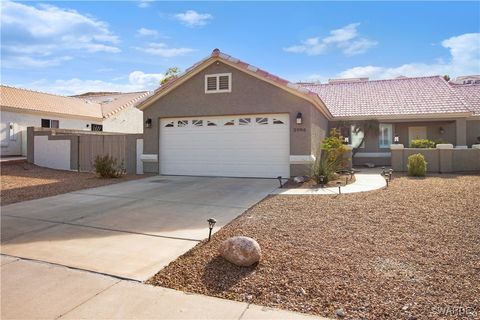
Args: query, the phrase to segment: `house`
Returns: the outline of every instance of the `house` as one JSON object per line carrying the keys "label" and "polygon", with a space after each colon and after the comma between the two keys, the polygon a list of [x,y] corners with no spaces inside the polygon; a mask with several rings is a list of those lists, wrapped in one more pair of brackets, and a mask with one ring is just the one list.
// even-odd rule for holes
{"label": "house", "polygon": [[320,143],[331,127],[340,127],[353,144],[361,139],[350,131],[352,124],[374,119],[379,121],[380,134],[366,137],[360,153],[360,162],[372,161],[377,164],[390,164],[390,147],[395,137],[406,146],[412,139],[425,138],[453,143],[458,146],[465,146],[472,141],[480,125],[472,106],[459,91],[440,77],[405,78],[389,80],[369,81],[362,79],[351,81],[333,81],[327,84],[292,83],[215,49],[210,56],[188,69],[180,76],[169,81],[138,105],[143,112],[145,126],[143,151],[144,171],[172,175],[232,176],[241,177],[287,177],[304,173],[316,155]]}
{"label": "house", "polygon": [[[405,77],[394,79],[373,81],[353,79],[353,81],[344,80],[340,82],[331,81],[327,84],[302,84],[302,87],[318,94],[330,110],[334,118],[330,123],[330,127],[340,128],[342,135],[348,137],[353,147],[360,147],[354,158],[354,164],[359,165],[366,163],[372,163],[378,165],[390,165],[390,146],[394,140],[408,147],[413,139],[426,139],[455,145],[459,147],[473,144],[474,132],[480,130],[480,119],[474,117],[474,108],[472,103],[480,101],[478,96],[472,97],[472,101],[466,101],[465,97],[442,77],[438,76],[409,78]],[[379,132],[370,132],[363,144],[359,146],[363,136],[363,131],[357,134],[353,133],[353,126],[366,120],[377,120],[379,124]],[[474,90],[478,90],[480,86],[475,86]]]}
{"label": "house", "polygon": [[114,93],[95,95],[91,94],[83,98],[62,96],[2,85],[0,90],[1,132],[1,147],[0,152],[2,156],[21,155],[25,156],[27,152],[26,137],[26,128],[30,126],[48,128],[59,128],[76,130],[141,133],[143,129],[142,112],[135,107],[137,103],[148,96],[149,92],[141,92],[124,94]]}

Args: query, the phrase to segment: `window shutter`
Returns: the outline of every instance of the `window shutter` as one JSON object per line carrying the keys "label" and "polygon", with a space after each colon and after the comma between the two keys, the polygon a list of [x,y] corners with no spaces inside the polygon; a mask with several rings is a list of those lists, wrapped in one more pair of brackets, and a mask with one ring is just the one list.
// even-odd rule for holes
{"label": "window shutter", "polygon": [[219,90],[229,90],[230,85],[229,82],[229,76],[225,76],[227,75],[223,76],[219,76]]}
{"label": "window shutter", "polygon": [[207,91],[216,91],[217,89],[217,82],[216,84],[217,77],[207,77]]}

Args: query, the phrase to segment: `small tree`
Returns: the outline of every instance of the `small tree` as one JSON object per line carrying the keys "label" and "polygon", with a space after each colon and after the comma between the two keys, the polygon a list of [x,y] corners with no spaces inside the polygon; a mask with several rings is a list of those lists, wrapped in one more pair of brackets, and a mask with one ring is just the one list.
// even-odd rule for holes
{"label": "small tree", "polygon": [[181,72],[179,68],[177,67],[169,67],[165,73],[165,77],[161,80],[160,84],[163,85],[165,84],[172,79],[177,77]]}
{"label": "small tree", "polygon": [[447,80],[447,82],[451,80],[450,76],[448,75],[444,75],[443,77],[446,82]]}
{"label": "small tree", "polygon": [[373,120],[368,120],[361,122],[354,123],[352,132],[355,134],[359,134],[361,131],[363,134],[363,136],[358,146],[351,146],[353,147],[352,152],[352,162],[355,155],[359,150],[359,149],[365,141],[366,137],[369,135],[378,135],[379,133],[379,124],[378,120],[372,119]]}

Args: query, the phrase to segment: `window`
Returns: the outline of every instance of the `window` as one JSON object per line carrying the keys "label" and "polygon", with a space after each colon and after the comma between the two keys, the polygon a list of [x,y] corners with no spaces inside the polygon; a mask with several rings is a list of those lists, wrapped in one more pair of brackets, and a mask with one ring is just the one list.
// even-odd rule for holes
{"label": "window", "polygon": [[188,120],[180,120],[177,122],[177,126],[180,127],[186,127],[188,124]]}
{"label": "window", "polygon": [[262,125],[268,125],[268,118],[262,117],[257,117],[256,119],[256,123]]}
{"label": "window", "polygon": [[351,140],[351,144],[353,148],[364,148],[365,146],[365,142],[363,141],[364,142],[360,145],[361,142],[364,136],[363,130],[357,133],[354,132],[355,126],[351,126],[350,131]]}
{"label": "window", "polygon": [[226,122],[225,121],[224,126],[233,126],[234,124],[234,120],[231,120]]}
{"label": "window", "polygon": [[195,126],[203,126],[203,120],[192,120],[192,124]]}
{"label": "window", "polygon": [[251,118],[240,118],[239,121],[239,125],[249,125],[251,122]]}
{"label": "window", "polygon": [[217,124],[215,122],[209,121],[207,119],[207,126],[217,126]]}
{"label": "window", "polygon": [[103,131],[103,125],[95,124],[91,124],[91,131]]}
{"label": "window", "polygon": [[226,73],[224,74],[219,74],[205,75],[205,93],[212,93],[231,92],[231,73]]}
{"label": "window", "polygon": [[44,128],[59,128],[59,120],[41,119],[41,127]]}
{"label": "window", "polygon": [[284,122],[280,120],[274,118],[273,120],[273,124],[284,124]]}
{"label": "window", "polygon": [[379,147],[382,148],[389,148],[392,143],[392,124],[380,124],[379,127]]}
{"label": "window", "polygon": [[169,122],[164,126],[167,127],[174,127],[174,123],[175,122],[171,121]]}

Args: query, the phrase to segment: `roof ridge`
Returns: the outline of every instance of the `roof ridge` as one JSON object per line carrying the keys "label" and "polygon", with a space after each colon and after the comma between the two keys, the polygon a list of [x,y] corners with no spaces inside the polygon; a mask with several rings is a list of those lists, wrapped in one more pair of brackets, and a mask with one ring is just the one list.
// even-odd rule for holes
{"label": "roof ridge", "polygon": [[110,112],[102,116],[105,118],[107,118],[117,113],[126,108],[130,105],[132,105],[137,102],[141,99],[146,97],[155,91],[141,91],[139,92],[131,92],[134,93],[142,93],[142,94],[135,98],[130,100],[129,101]]}
{"label": "roof ridge", "polygon": [[77,100],[78,101],[82,101],[86,103],[93,104],[97,104],[99,103],[88,101],[85,99],[79,98],[77,97],[67,96],[51,93],[31,89],[27,88],[22,88],[14,86],[4,84],[0,84],[0,87],[5,87],[13,89],[26,91],[36,93],[48,95],[58,97],[64,98]]}
{"label": "roof ridge", "polygon": [[[295,83],[302,86],[319,86],[336,85],[357,84],[362,84],[376,82],[402,81],[410,80],[415,79],[442,78],[441,79],[445,80],[442,76],[438,75],[433,75],[435,76],[425,76],[407,77],[401,78],[383,79],[379,79],[362,81],[343,81],[328,83],[316,83],[312,82],[308,83],[303,83],[301,82]],[[348,80],[348,78],[344,79]]]}

